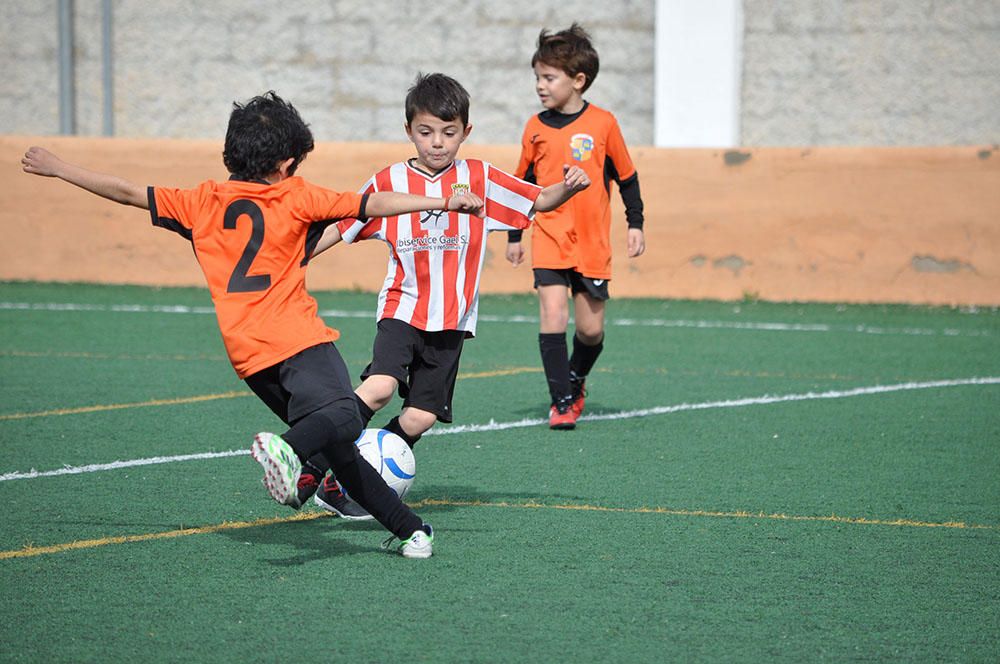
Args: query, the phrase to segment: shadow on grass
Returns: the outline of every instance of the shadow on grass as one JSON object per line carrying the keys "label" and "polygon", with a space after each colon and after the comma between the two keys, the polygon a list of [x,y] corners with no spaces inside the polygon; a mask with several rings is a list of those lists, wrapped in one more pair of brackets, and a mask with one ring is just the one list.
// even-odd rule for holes
{"label": "shadow on grass", "polygon": [[[240,543],[266,547],[269,554],[278,548],[293,547],[298,553],[286,558],[262,558],[261,562],[278,567],[296,567],[311,562],[339,556],[379,553],[379,545],[388,535],[384,528],[376,522],[350,522],[324,515],[310,520],[275,523],[234,530],[222,530],[216,534]],[[357,538],[348,534],[360,531],[371,531],[371,545],[358,544]]]}

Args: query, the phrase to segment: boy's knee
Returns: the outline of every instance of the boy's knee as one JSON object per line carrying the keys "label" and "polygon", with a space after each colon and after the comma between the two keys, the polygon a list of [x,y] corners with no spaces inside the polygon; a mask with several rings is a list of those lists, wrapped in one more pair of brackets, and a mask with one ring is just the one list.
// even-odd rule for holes
{"label": "boy's knee", "polygon": [[413,436],[418,437],[422,435],[431,428],[437,422],[437,417],[435,413],[414,408],[405,408],[399,416],[400,425]]}
{"label": "boy's knee", "polygon": [[375,411],[379,410],[390,402],[398,389],[398,381],[393,377],[386,375],[372,375],[365,379],[355,392]]}
{"label": "boy's knee", "polygon": [[363,429],[363,422],[353,399],[341,399],[318,410],[315,415],[323,418],[327,423],[328,433],[327,439],[330,444],[337,445],[348,443],[353,444],[360,435]]}
{"label": "boy's knee", "polygon": [[595,325],[592,329],[588,329],[577,327],[576,332],[576,336],[579,341],[585,345],[590,346],[596,346],[602,343],[604,338],[604,331]]}

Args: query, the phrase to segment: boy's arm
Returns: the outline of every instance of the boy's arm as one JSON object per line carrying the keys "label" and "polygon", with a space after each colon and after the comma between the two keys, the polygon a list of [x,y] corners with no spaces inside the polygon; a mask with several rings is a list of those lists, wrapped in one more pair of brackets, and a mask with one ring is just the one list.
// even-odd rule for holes
{"label": "boy's arm", "polygon": [[331,223],[324,231],[311,254],[310,259],[314,258],[341,241],[342,235],[337,223]]}
{"label": "boy's arm", "polygon": [[[543,188],[539,193],[533,205],[532,212],[546,212],[557,208],[568,200],[579,191],[587,188],[590,184],[590,179],[582,169],[576,166],[564,165],[564,181]],[[525,252],[521,243],[521,231],[511,231],[508,235],[508,242],[505,253],[506,258],[515,268],[523,262]]]}
{"label": "boy's arm", "polygon": [[567,201],[579,191],[587,188],[590,184],[590,180],[585,171],[576,166],[564,165],[564,181],[543,188],[534,203],[533,211],[546,212],[556,209]]}
{"label": "boy's arm", "polygon": [[115,202],[145,209],[149,209],[147,189],[121,177],[97,172],[63,161],[54,154],[42,148],[33,146],[25,154],[21,161],[24,172],[47,177],[55,177],[77,186],[97,195]]}
{"label": "boy's arm", "polygon": [[[438,198],[419,196],[394,192],[373,192],[368,194],[360,212],[361,217],[383,217],[428,210],[442,210],[463,212],[483,216],[484,203],[480,198],[470,193],[444,198]],[[314,258],[342,240],[342,233],[337,224],[333,223],[326,228],[309,257]]]}
{"label": "boy's arm", "polygon": [[385,217],[414,212],[436,210],[455,211],[469,213],[481,217],[484,213],[484,203],[479,197],[471,193],[465,193],[444,198],[439,198],[420,196],[395,192],[375,192],[368,196],[362,215],[368,217]]}

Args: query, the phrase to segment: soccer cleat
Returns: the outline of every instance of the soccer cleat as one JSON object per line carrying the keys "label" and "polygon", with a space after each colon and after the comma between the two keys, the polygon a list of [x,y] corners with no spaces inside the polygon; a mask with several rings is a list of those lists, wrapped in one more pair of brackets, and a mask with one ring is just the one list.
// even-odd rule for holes
{"label": "soccer cleat", "polygon": [[577,417],[576,413],[572,407],[572,397],[565,397],[550,407],[549,416],[549,423],[550,429],[559,430],[571,430],[575,428]]}
{"label": "soccer cleat", "polygon": [[251,456],[264,468],[264,477],[262,482],[274,500],[278,503],[298,508],[297,486],[301,471],[302,465],[294,450],[279,436],[271,433],[261,432],[256,435],[250,449]]}
{"label": "soccer cleat", "polygon": [[317,491],[320,485],[321,479],[304,469],[297,482],[296,503],[291,505],[294,509],[300,509]]}
{"label": "soccer cleat", "polygon": [[315,494],[314,501],[318,506],[347,520],[370,520],[374,518],[356,502],[349,498],[333,475],[328,475],[320,485]]}
{"label": "soccer cleat", "polygon": [[580,378],[573,375],[571,378],[571,392],[573,399],[571,407],[578,419],[583,412],[585,404],[585,398],[587,394],[585,386],[586,382],[586,378]]}
{"label": "soccer cleat", "polygon": [[[434,538],[433,529],[429,524],[423,524],[423,526],[412,534],[409,538],[400,542],[397,546],[397,551],[404,557],[415,559],[425,559],[431,557],[433,552],[433,542]],[[393,535],[383,542],[382,547],[387,550],[396,538]]]}

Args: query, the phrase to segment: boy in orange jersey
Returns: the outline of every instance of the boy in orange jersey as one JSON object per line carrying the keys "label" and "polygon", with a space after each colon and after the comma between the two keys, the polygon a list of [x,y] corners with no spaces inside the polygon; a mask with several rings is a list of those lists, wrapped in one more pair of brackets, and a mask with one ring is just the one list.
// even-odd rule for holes
{"label": "boy in orange jersey", "polygon": [[[517,176],[543,186],[559,180],[565,163],[577,165],[602,186],[591,187],[550,213],[538,213],[532,234],[532,264],[540,305],[540,350],[551,399],[549,422],[551,429],[573,429],[584,408],[586,378],[603,349],[605,306],[611,274],[610,220],[610,180],[616,181],[625,206],[628,227],[627,250],[631,259],[644,253],[643,210],[638,178],[614,115],[582,99],[598,73],[599,59],[587,33],[576,22],[568,29],[552,34],[542,29],[532,61],[538,96],[546,110],[531,118],[525,127]],[[524,260],[520,231],[511,231],[505,257],[516,267]],[[571,356],[566,341],[570,293],[574,303],[575,331]]]}
{"label": "boy in orange jersey", "polygon": [[[405,97],[405,130],[417,156],[381,169],[361,188],[362,193],[391,191],[432,196],[469,191],[485,202],[482,219],[463,213],[383,216],[341,220],[327,229],[315,249],[314,256],[340,241],[380,240],[388,245],[389,265],[378,301],[376,334],[371,362],[361,374],[362,382],[356,390],[359,410],[365,424],[398,393],[403,399],[402,411],[383,427],[401,437],[410,447],[438,421],[449,423],[453,420],[452,401],[463,343],[477,332],[480,275],[486,258],[488,232],[527,228],[536,212],[553,210],[590,186],[590,178],[578,167],[567,166],[558,179],[545,188],[520,180],[477,158],[458,159],[458,150],[473,128],[469,121],[470,97],[458,80],[440,73],[419,75]],[[341,491],[333,474],[323,478],[327,465],[321,458],[309,460],[302,473],[298,499],[303,502],[315,493],[315,503],[347,519],[371,518]]]}
{"label": "boy in orange jersey", "polygon": [[319,452],[328,459],[353,498],[400,540],[399,553],[408,558],[428,558],[432,553],[433,529],[410,510],[360,456],[354,442],[363,428],[346,366],[333,343],[340,335],[317,316],[317,304],[305,289],[305,269],[311,250],[323,231],[323,221],[434,210],[481,211],[482,201],[468,192],[443,198],[384,193],[365,195],[329,191],[293,175],[298,166],[314,146],[311,132],[294,107],[272,92],[233,106],[222,156],[231,178],[224,182],[207,181],[190,190],[140,186],[125,179],[68,164],[43,148],[31,147],[22,160],[24,172],[58,178],[112,201],[150,210],[153,225],[172,230],[191,242],[211,293],[226,350],[237,374],[290,428],[283,434],[257,433],[249,451],[264,469],[264,485],[276,501],[298,509],[297,484],[303,460]]}

